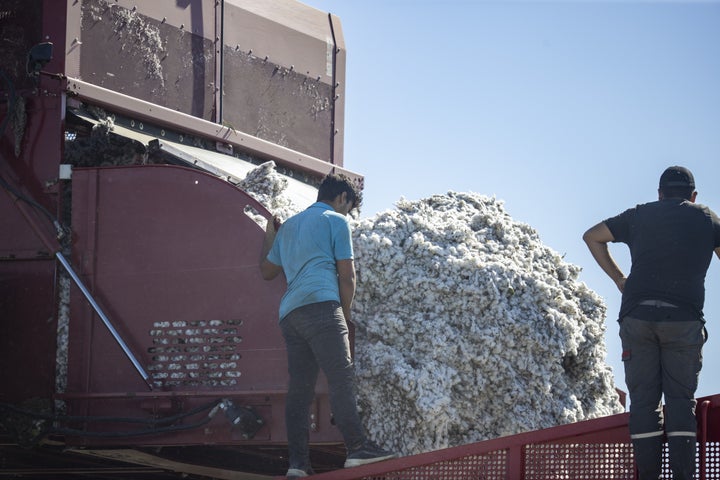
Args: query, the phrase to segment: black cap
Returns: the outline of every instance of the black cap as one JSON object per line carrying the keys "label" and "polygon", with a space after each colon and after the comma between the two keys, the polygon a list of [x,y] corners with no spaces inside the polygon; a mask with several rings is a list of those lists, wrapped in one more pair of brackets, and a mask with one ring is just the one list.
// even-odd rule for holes
{"label": "black cap", "polygon": [[659,186],[660,188],[667,187],[686,187],[695,188],[695,184],[693,175],[687,168],[679,166],[671,166],[666,169],[660,177]]}

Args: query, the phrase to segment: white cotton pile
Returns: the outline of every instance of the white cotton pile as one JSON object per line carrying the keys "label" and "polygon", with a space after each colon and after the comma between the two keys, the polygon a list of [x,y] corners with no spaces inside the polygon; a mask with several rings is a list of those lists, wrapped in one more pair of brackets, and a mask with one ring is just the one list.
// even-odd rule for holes
{"label": "white cotton pile", "polygon": [[610,367],[605,362],[604,323],[606,308],[601,298],[577,280],[580,268],[565,262],[555,251],[543,245],[534,229],[509,217],[500,201],[476,194],[452,192],[418,201],[399,200],[396,208],[352,223],[358,284],[352,318],[357,325],[355,349],[358,393],[363,419],[372,438],[382,445],[408,455],[622,412]]}
{"label": "white cotton pile", "polygon": [[[287,192],[288,186],[288,180],[275,170],[275,163],[272,161],[268,161],[249,171],[244,179],[239,182],[237,186],[246,192],[257,201],[267,208],[271,213],[283,221],[306,208],[309,205],[297,205]],[[264,228],[265,226],[265,219],[258,214],[251,212],[247,212],[252,215],[256,222]]]}
{"label": "white cotton pile", "polygon": [[610,367],[605,364],[604,323],[606,308],[601,298],[577,280],[580,268],[566,263],[557,253],[542,244],[536,232],[529,226],[512,220],[499,200],[475,194],[453,192],[414,202],[400,200],[396,209],[360,221],[353,227],[358,283],[353,319],[357,325],[356,349],[359,396],[368,430],[375,440],[407,455],[622,412]]}

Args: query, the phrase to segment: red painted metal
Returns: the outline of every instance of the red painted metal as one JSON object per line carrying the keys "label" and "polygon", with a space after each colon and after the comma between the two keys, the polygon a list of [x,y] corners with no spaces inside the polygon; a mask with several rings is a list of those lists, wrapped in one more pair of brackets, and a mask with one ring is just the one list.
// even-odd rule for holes
{"label": "red painted metal", "polygon": [[[62,150],[62,82],[48,78],[30,79],[26,73],[27,52],[35,44],[46,40],[42,35],[51,17],[62,26],[64,5],[52,1],[30,0],[25,2],[4,0],[0,29],[13,41],[5,41],[0,49],[2,80],[0,84],[0,123],[5,124],[7,117],[18,111],[24,112],[20,119],[8,121],[0,136],[0,179],[5,187],[0,187],[0,364],[0,402],[19,402],[31,398],[50,398],[55,388],[55,361],[56,313],[55,263],[52,254],[58,244],[52,222],[29,203],[28,198],[55,216],[58,208],[57,169]],[[64,59],[60,56],[49,63],[46,68],[62,67]],[[63,38],[56,28],[48,28],[47,35],[59,35],[52,40]]]}
{"label": "red painted metal", "polygon": [[[472,479],[497,480],[538,480],[561,479],[606,480],[636,480],[636,475],[633,454],[627,425],[629,413],[616,415],[450,448],[349,469],[338,470],[308,477],[319,480],[468,480]],[[698,399],[698,470],[696,476],[698,480],[720,480],[720,395]],[[663,459],[663,474],[670,479],[666,450]]]}
{"label": "red painted metal", "polygon": [[[149,414],[171,415],[188,411],[214,400],[229,398],[236,404],[252,407],[267,422],[252,440],[273,443],[285,441],[284,402],[287,380],[285,346],[278,327],[278,304],[285,287],[283,279],[267,282],[260,277],[258,262],[264,231],[246,212],[249,208],[267,218],[271,215],[246,193],[218,178],[198,170],[165,165],[76,169],[73,174],[73,263],[88,288],[135,355],[151,375],[152,392],[80,294],[73,288],[69,342],[68,387],[64,397],[74,415],[148,418]],[[143,439],[143,444],[162,445],[234,443],[244,440],[225,417],[219,414],[205,427]],[[313,434],[315,442],[340,442],[339,431],[331,425],[325,382],[319,388],[317,429]],[[128,438],[104,438],[98,433],[122,430],[117,424],[107,426],[81,426],[95,437],[74,440],[81,444],[128,444]],[[203,411],[195,420],[202,419],[209,411]]]}
{"label": "red painted metal", "polygon": [[244,152],[253,147],[293,169],[323,170],[323,176],[332,166],[343,167],[342,139],[344,128],[345,54],[339,19],[297,2],[259,2],[250,0],[196,1],[155,0],[151,2],[90,0],[79,2],[67,0],[67,74],[72,93],[84,101],[133,117],[139,122],[159,124],[171,130],[190,130],[200,128]]}
{"label": "red painted metal", "polygon": [[[284,345],[277,326],[277,305],[284,288],[281,280],[269,283],[260,279],[257,265],[263,231],[244,211],[247,206],[267,216],[262,207],[230,183],[196,170],[156,165],[75,169],[71,179],[59,179],[60,165],[75,161],[64,153],[66,127],[71,138],[90,136],[67,111],[103,109],[108,115],[124,114],[130,126],[151,135],[223,150],[257,163],[273,159],[283,172],[308,181],[316,180],[335,167],[342,172],[344,45],[339,28],[330,42],[327,34],[340,22],[295,1],[280,9],[246,0],[219,2],[129,2],[34,0],[0,0],[0,26],[13,40],[1,46],[0,122],[9,126],[0,133],[0,361],[0,400],[5,408],[32,405],[20,426],[46,415],[74,414],[77,419],[55,422],[54,438],[73,446],[175,446],[224,445],[280,449],[285,441],[284,410],[287,371]],[[64,272],[53,255],[70,247],[72,264],[135,357],[151,375],[151,390],[75,286],[68,303],[62,296]],[[340,432],[331,425],[326,383],[321,379],[312,413],[312,441],[334,450],[340,443]],[[265,423],[251,437],[217,406],[252,409]],[[27,75],[28,51],[41,42],[53,42],[53,57],[34,78]],[[250,37],[236,34],[238,24],[267,24]],[[72,241],[57,239],[56,223],[72,231]],[[160,33],[162,49],[147,48],[153,32]],[[259,102],[260,120],[247,107],[247,98]],[[23,106],[21,122],[5,122]],[[148,70],[147,60],[158,60],[161,71]],[[129,18],[145,28],[127,29]],[[38,441],[32,431],[22,441]],[[61,331],[70,318],[68,333]]]}

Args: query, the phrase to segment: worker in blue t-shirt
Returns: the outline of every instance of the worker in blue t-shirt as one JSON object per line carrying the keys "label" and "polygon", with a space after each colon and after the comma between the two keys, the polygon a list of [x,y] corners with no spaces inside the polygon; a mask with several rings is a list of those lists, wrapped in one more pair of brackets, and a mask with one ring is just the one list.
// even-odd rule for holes
{"label": "worker in blue t-shirt", "polygon": [[282,298],[279,309],[280,326],[286,343],[288,357],[289,385],[286,403],[286,425],[288,438],[289,464],[287,478],[298,478],[312,474],[309,453],[309,412],[314,396],[319,369],[323,370],[328,381],[330,402],[335,421],[343,436],[347,451],[346,468],[393,458],[396,454],[381,449],[366,437],[357,408],[348,326],[356,282],[351,231],[346,215],[361,204],[361,193],[347,176],[340,174],[328,174],[320,185],[316,202],[302,212],[291,217],[276,231],[273,221],[268,221],[261,259],[260,267],[263,279],[270,280],[284,272],[288,289]]}
{"label": "worker in blue t-shirt", "polygon": [[[675,480],[689,480],[694,477],[696,445],[695,393],[702,364],[702,349],[707,337],[703,312],[705,293],[705,276],[714,252],[720,259],[720,220],[708,207],[694,203],[697,195],[693,174],[684,167],[674,166],[666,169],[660,177],[657,201],[638,205],[587,230],[583,237],[593,257],[622,293],[622,301],[619,315],[622,356],[630,399],[630,416],[629,427],[640,480],[658,479],[661,474],[663,434],[668,438],[669,464]],[[627,279],[608,252],[608,242],[622,242],[629,246],[631,257],[631,270]],[[662,395],[665,399],[665,415],[662,408]]]}

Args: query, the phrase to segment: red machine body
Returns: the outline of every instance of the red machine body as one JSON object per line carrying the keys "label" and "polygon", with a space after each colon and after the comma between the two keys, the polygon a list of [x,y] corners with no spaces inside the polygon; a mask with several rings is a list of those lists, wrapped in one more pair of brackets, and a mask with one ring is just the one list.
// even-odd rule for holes
{"label": "red machine body", "polygon": [[[258,219],[272,214],[237,185],[245,172],[269,160],[309,202],[320,179],[330,171],[341,171],[362,182],[361,176],[342,168],[344,49],[339,19],[292,0],[258,2],[249,0],[132,2],[121,0],[0,0],[1,65],[0,209],[0,432],[8,445],[62,444],[62,448],[108,457],[111,449],[123,448],[125,461],[165,447],[166,457],[197,464],[203,455],[192,451],[209,445],[235,448],[219,463],[238,471],[273,474],[282,469],[285,446],[284,405],[287,377],[285,348],[277,323],[277,308],[285,286],[282,278],[268,283],[259,276],[258,259],[264,233]],[[327,446],[331,459],[341,445],[340,432],[331,423],[326,384],[321,380],[312,416],[312,442]],[[14,459],[9,446],[3,453],[6,465]]]}
{"label": "red machine body", "polygon": [[[73,234],[78,236],[73,248],[73,262],[98,301],[107,306],[105,312],[110,319],[125,319],[115,327],[148,373],[148,385],[77,289],[73,289],[70,312],[67,391],[59,396],[71,404],[74,415],[130,417],[143,414],[173,415],[219,398],[253,409],[264,422],[261,431],[253,434],[253,441],[284,441],[283,400],[286,387],[287,368],[284,345],[277,324],[276,308],[284,288],[282,278],[268,284],[261,279],[257,263],[262,242],[261,228],[244,212],[248,205],[259,211],[264,207],[237,188],[209,174],[178,166],[153,165],[78,169],[73,174]],[[245,432],[232,430],[232,423],[219,418],[209,428],[176,432],[155,438],[152,443],[181,445],[185,444],[230,443],[242,439]],[[127,439],[98,437],[92,440],[77,438],[82,443],[127,444]],[[322,440],[336,440],[330,434]]]}

